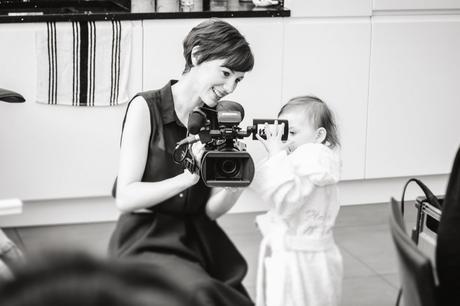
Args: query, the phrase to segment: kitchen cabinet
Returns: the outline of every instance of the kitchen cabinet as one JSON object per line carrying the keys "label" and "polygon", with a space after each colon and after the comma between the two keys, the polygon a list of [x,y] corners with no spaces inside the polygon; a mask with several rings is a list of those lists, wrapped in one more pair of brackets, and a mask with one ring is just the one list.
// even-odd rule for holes
{"label": "kitchen cabinet", "polygon": [[460,2],[457,0],[373,0],[373,10],[385,10],[387,11],[398,10],[443,10],[460,9]]}
{"label": "kitchen cabinet", "polygon": [[372,12],[372,0],[349,0],[345,1],[339,0],[284,0],[285,7],[291,10],[291,17],[343,17],[348,16],[352,17],[365,16],[370,16]]}
{"label": "kitchen cabinet", "polygon": [[343,168],[343,180],[364,178],[365,143],[366,133],[368,84],[371,27],[369,18],[339,18],[337,19],[299,19],[285,20],[285,36],[283,58],[283,99],[285,103],[290,97],[309,94],[316,95],[330,105],[336,116],[342,146]]}
{"label": "kitchen cabinet", "polygon": [[460,16],[388,16],[374,17],[372,29],[372,53],[371,57],[368,120],[366,143],[366,178],[377,178],[403,176],[416,176],[449,173],[455,153],[460,143],[460,105],[458,101],[458,87],[460,80]]}
{"label": "kitchen cabinet", "polygon": [[[36,77],[35,39],[36,24],[1,24],[0,29],[0,68],[0,87],[14,90],[22,94],[27,100],[22,104],[12,104],[0,103],[0,198],[16,197],[25,200],[86,197],[108,195],[117,172],[121,122],[125,106],[111,107],[76,107],[39,104],[35,102],[37,82]],[[134,45],[141,45],[141,23],[137,22],[134,31]],[[135,71],[141,71],[141,66],[139,61],[142,57],[134,46],[132,54],[134,60],[133,65],[138,67]],[[139,89],[142,75],[134,73],[131,77],[139,80]]]}

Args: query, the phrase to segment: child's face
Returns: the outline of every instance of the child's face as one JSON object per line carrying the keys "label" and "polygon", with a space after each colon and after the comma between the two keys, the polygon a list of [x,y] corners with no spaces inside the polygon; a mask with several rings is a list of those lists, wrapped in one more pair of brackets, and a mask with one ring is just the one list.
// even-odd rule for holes
{"label": "child's face", "polygon": [[304,111],[294,108],[284,112],[280,115],[279,119],[283,119],[288,120],[289,124],[288,149],[288,153],[292,152],[298,147],[303,144],[310,143],[317,143],[317,129],[314,128],[312,123],[307,116]]}

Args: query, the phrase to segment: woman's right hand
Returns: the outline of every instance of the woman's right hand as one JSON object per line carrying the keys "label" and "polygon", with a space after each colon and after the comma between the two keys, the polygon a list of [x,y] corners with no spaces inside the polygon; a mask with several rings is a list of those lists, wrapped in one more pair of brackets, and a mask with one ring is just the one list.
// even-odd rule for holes
{"label": "woman's right hand", "polygon": [[192,173],[187,169],[185,169],[183,173],[180,175],[181,177],[184,181],[185,185],[189,186],[193,186],[194,185],[199,181],[200,177],[197,173]]}

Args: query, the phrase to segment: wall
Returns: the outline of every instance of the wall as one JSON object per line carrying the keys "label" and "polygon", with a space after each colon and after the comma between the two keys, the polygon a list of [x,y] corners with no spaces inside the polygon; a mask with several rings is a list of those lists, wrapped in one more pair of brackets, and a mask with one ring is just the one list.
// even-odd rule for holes
{"label": "wall", "polygon": [[[103,196],[108,194],[116,174],[117,169],[120,127],[125,106],[109,107],[77,107],[40,104],[35,103],[37,88],[37,66],[35,50],[35,33],[44,29],[42,24],[1,24],[0,29],[0,81],[1,87],[14,90],[24,95],[27,103],[19,104],[0,103],[0,137],[1,141],[0,158],[0,198],[16,197],[26,200],[36,200],[79,197]],[[132,58],[133,72],[129,77],[139,91],[142,85],[142,35],[141,22],[134,22]],[[65,70],[65,66],[57,68]]]}
{"label": "wall", "polygon": [[[450,1],[439,2],[439,11],[433,2],[352,0],[345,5],[339,0],[292,0],[285,3],[293,12],[290,18],[229,19],[250,41],[256,57],[255,70],[249,73],[236,92],[228,97],[245,105],[246,118],[242,125],[249,125],[252,118],[273,117],[283,101],[295,95],[310,93],[325,99],[335,111],[340,129],[343,148],[343,180],[340,185],[342,205],[384,202],[391,196],[399,197],[404,181],[411,176],[421,177],[438,195],[444,192],[452,161],[460,141],[458,134],[460,123],[456,118],[460,108],[456,100],[455,86],[460,79],[458,52],[460,47],[460,26],[455,3]],[[118,215],[108,194],[116,170],[119,130],[123,107],[108,109],[54,109],[33,103],[35,81],[32,72],[34,65],[30,40],[31,25],[14,25],[0,26],[0,42],[7,36],[12,45],[2,49],[0,85],[25,94],[29,101],[23,105],[0,105],[0,138],[5,145],[0,162],[0,197],[18,197],[26,199],[24,215],[0,219],[0,225],[41,224],[113,220]],[[137,56],[143,61],[139,71],[143,89],[158,88],[171,78],[178,78],[183,66],[180,44],[187,31],[201,20],[145,20],[142,25],[142,54]],[[268,208],[253,192],[246,191],[231,212],[259,211]],[[256,161],[264,155],[259,143],[247,139],[248,149]],[[26,59],[13,65],[3,54],[12,58],[16,53]],[[18,45],[14,38],[23,34],[27,45]],[[419,194],[415,188],[409,191],[409,198]],[[83,121],[87,124],[81,127],[78,123]]]}

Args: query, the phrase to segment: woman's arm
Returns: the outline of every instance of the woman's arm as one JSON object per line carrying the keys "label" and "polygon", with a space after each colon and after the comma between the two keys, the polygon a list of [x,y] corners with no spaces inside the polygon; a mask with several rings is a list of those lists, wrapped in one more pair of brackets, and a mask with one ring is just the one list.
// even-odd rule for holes
{"label": "woman's arm", "polygon": [[225,214],[229,210],[234,206],[236,202],[239,198],[244,190],[243,188],[234,188],[227,187],[223,188],[214,188],[206,206],[206,213],[210,219],[214,220]]}
{"label": "woman's arm", "polygon": [[198,175],[185,171],[181,174],[165,180],[157,182],[141,182],[147,159],[151,130],[150,115],[148,105],[144,98],[140,97],[136,97],[131,103],[127,115],[123,131],[120,153],[119,170],[118,175],[116,204],[119,210],[123,212],[127,212],[149,207],[159,203],[173,196],[196,183],[199,179]]}

